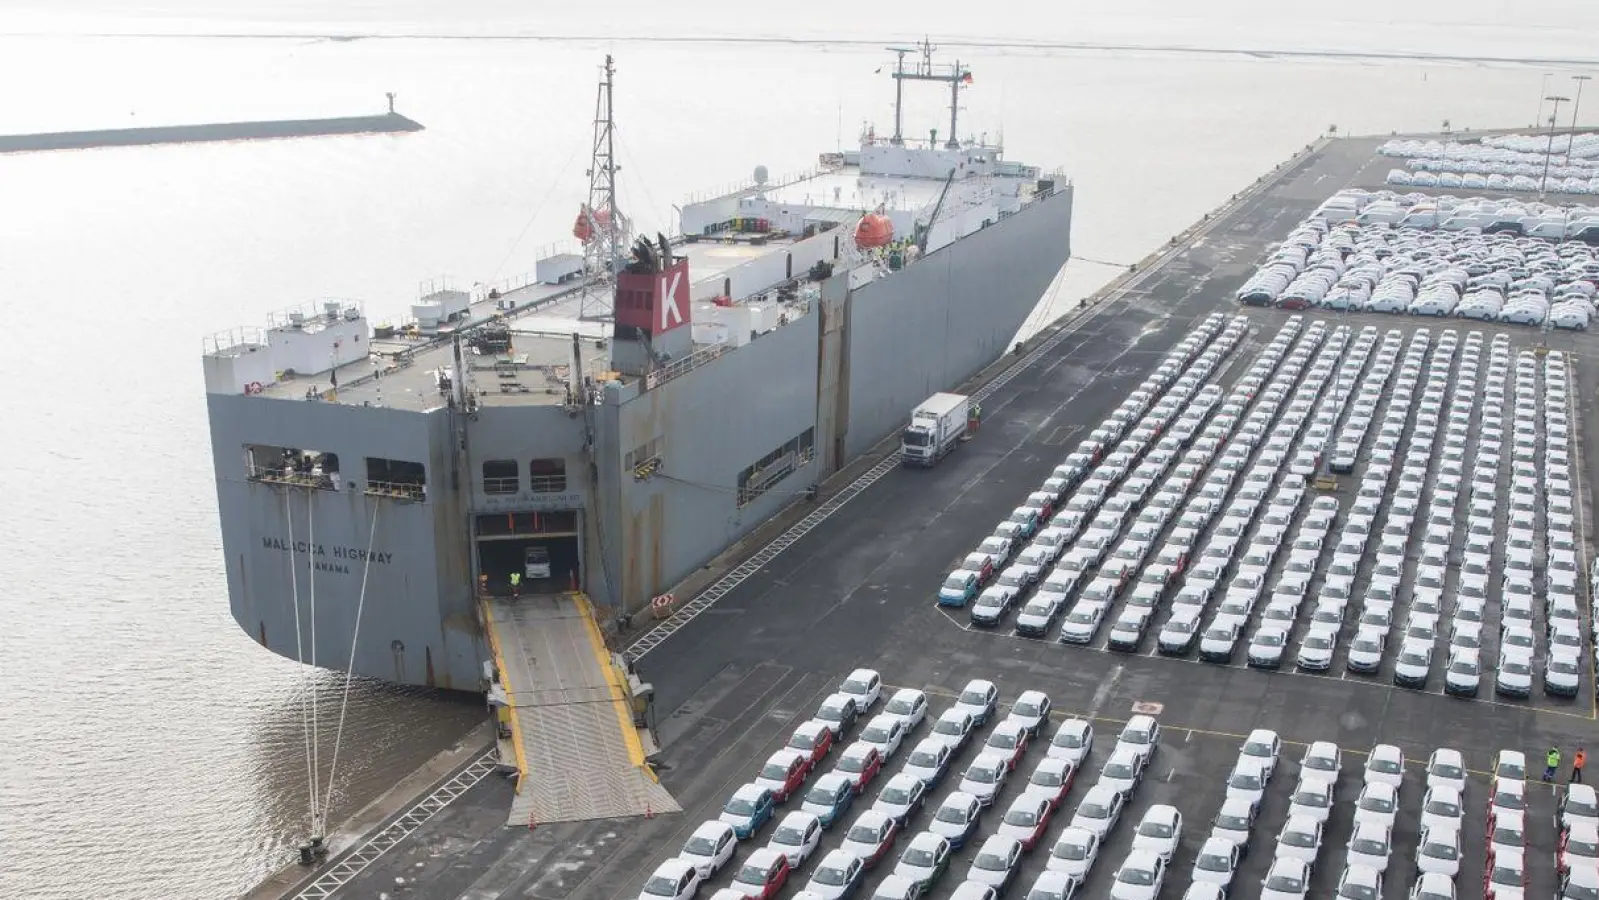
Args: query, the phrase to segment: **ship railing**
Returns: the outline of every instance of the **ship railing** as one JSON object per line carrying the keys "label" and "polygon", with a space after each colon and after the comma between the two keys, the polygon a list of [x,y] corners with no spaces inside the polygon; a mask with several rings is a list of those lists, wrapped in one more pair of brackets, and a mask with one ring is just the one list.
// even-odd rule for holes
{"label": "ship railing", "polygon": [[270,313],[267,318],[269,329],[317,327],[329,318],[355,319],[364,318],[364,305],[358,300],[331,297],[306,302]]}
{"label": "ship railing", "polygon": [[485,477],[482,488],[484,494],[495,495],[516,494],[520,488],[520,479],[516,477]]}
{"label": "ship railing", "polygon": [[327,473],[319,470],[311,472],[298,472],[279,466],[265,466],[253,465],[248,468],[247,479],[252,482],[319,490],[336,491],[340,490],[340,478],[337,472]]}
{"label": "ship railing", "polygon": [[567,489],[567,477],[563,475],[535,475],[529,477],[529,491],[536,494],[547,493],[565,493]]}
{"label": "ship railing", "polygon": [[362,488],[365,495],[417,502],[426,501],[426,490],[425,485],[403,482],[367,481]]}
{"label": "ship railing", "polygon": [[681,205],[687,205],[709,201],[748,192],[758,187],[768,190],[775,190],[806,181],[836,170],[839,166],[819,165],[795,172],[787,173],[758,184],[753,178],[744,179],[726,184],[720,187],[706,189],[689,194]]}
{"label": "ship railing", "polygon": [[237,355],[231,352],[237,348],[261,348],[269,345],[264,329],[251,326],[241,326],[235,328],[217,332],[203,337],[203,355],[210,357],[219,357]]}
{"label": "ship railing", "polygon": [[674,361],[663,367],[647,374],[644,379],[646,390],[652,390],[705,364],[718,358],[729,349],[725,341],[699,349],[690,355]]}

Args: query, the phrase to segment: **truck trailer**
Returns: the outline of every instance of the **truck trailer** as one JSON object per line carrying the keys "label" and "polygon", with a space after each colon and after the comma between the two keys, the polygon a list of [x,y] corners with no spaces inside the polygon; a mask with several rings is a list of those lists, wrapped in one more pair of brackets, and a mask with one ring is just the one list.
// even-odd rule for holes
{"label": "truck trailer", "polygon": [[968,432],[971,407],[970,397],[949,393],[937,393],[912,410],[910,421],[902,435],[902,462],[907,465],[933,466],[952,450]]}

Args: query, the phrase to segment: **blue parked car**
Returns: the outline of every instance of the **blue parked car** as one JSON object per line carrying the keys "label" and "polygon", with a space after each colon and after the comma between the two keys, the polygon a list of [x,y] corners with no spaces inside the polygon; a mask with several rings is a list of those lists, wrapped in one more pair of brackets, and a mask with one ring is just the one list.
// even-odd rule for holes
{"label": "blue parked car", "polygon": [[948,795],[935,813],[928,830],[947,839],[953,849],[960,849],[978,830],[982,807],[976,796],[956,790]]}
{"label": "blue parked car", "polygon": [[841,818],[852,805],[855,798],[854,779],[841,773],[831,772],[820,777],[805,794],[801,807],[803,811],[817,816],[824,828],[829,827]]}
{"label": "blue parked car", "polygon": [[770,789],[753,783],[740,787],[725,805],[719,820],[732,826],[736,837],[741,840],[750,838],[773,817],[775,809],[775,795]]}
{"label": "blue parked car", "polygon": [[963,607],[979,594],[980,584],[979,573],[968,570],[958,570],[950,574],[939,590],[938,595],[938,605],[958,608]]}

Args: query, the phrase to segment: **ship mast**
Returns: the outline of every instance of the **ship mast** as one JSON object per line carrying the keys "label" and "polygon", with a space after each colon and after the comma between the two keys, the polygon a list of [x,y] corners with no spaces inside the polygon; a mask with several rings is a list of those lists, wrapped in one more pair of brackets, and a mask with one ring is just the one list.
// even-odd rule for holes
{"label": "ship mast", "polygon": [[616,176],[620,168],[615,159],[613,104],[614,59],[608,54],[605,58],[602,77],[597,92],[591,160],[586,173],[589,178],[588,200],[582,211],[589,225],[583,241],[586,277],[580,304],[580,319],[588,321],[610,321],[614,315],[613,289],[616,275],[624,263],[625,251],[631,239],[630,224],[617,206]]}
{"label": "ship mast", "polygon": [[958,149],[960,145],[957,132],[960,88],[971,82],[970,70],[962,66],[958,59],[945,71],[937,71],[932,61],[932,54],[936,48],[925,38],[918,47],[921,57],[911,72],[904,69],[905,55],[915,51],[906,48],[892,47],[886,49],[899,55],[896,69],[892,76],[896,80],[895,129],[892,143],[897,145],[903,142],[901,125],[902,121],[903,85],[905,81],[926,81],[947,83],[950,87],[950,127],[948,139],[943,146],[948,149]]}

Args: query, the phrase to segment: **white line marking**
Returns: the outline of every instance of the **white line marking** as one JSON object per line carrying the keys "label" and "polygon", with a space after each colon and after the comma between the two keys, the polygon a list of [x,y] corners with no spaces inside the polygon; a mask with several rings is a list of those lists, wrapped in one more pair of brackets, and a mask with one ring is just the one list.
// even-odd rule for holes
{"label": "white line marking", "polygon": [[1123,665],[1117,664],[1112,670],[1108,678],[1100,684],[1092,699],[1089,712],[1090,717],[1097,716],[1101,711],[1105,703],[1121,678],[1125,669]]}

